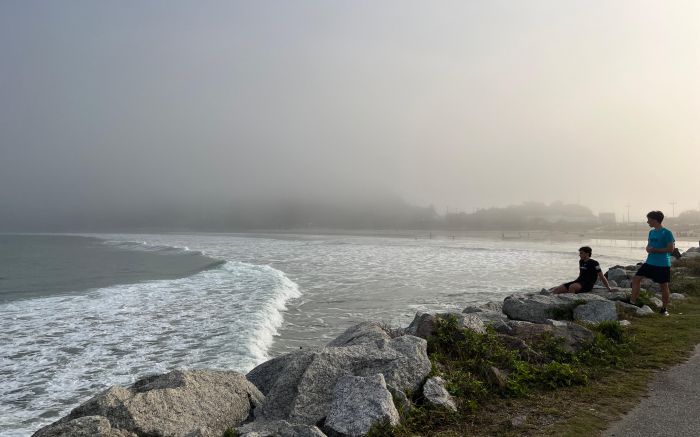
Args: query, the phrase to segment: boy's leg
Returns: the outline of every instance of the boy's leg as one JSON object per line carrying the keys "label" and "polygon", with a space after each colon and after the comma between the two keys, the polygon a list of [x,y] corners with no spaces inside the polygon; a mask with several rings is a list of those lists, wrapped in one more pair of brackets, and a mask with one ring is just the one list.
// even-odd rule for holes
{"label": "boy's leg", "polygon": [[575,282],[569,286],[569,290],[567,290],[571,293],[578,293],[582,288],[582,284]]}
{"label": "boy's leg", "polygon": [[554,294],[560,294],[568,292],[568,291],[565,285],[561,284],[563,285],[560,285],[549,290]]}
{"label": "boy's leg", "polygon": [[664,283],[660,284],[660,288],[662,293],[662,296],[663,308],[668,308],[670,294],[669,283],[667,282],[668,283]]}
{"label": "boy's leg", "polygon": [[571,281],[573,282],[568,282],[560,285],[549,290],[554,294],[570,293],[569,288],[569,287],[575,282]]}
{"label": "boy's leg", "polygon": [[632,291],[630,299],[630,303],[636,305],[636,301],[639,295],[641,286],[641,282],[643,277],[635,275],[632,279]]}

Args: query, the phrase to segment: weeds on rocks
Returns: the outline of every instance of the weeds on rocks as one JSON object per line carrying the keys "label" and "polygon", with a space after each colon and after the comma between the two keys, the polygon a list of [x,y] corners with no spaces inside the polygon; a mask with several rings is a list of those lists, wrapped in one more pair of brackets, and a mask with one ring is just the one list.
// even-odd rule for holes
{"label": "weeds on rocks", "polygon": [[[473,423],[479,416],[481,407],[499,400],[516,399],[530,396],[535,393],[566,387],[580,386],[588,384],[593,374],[592,370],[601,366],[619,365],[625,362],[631,339],[617,322],[606,322],[596,326],[594,341],[577,353],[567,352],[564,348],[562,339],[546,333],[529,345],[538,353],[538,361],[528,361],[504,343],[502,337],[489,330],[484,335],[459,327],[455,317],[438,320],[436,334],[428,339],[428,352],[433,364],[431,375],[439,375],[445,379],[448,392],[454,397],[458,405],[458,412],[454,413],[428,405],[418,392],[412,397],[416,407],[402,417],[402,423],[396,427],[381,427],[375,435],[434,435],[448,429],[447,435],[460,427],[459,423]],[[493,377],[494,372],[505,376],[505,381]]]}
{"label": "weeds on rocks", "polygon": [[684,275],[689,275],[697,277],[700,277],[700,257],[696,257],[694,258],[681,258],[680,260],[674,261],[673,265],[675,269],[680,270],[682,269]]}

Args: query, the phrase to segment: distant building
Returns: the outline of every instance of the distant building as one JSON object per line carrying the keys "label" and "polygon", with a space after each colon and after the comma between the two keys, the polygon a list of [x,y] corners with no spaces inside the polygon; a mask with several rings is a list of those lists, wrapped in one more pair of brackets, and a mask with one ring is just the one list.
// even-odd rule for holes
{"label": "distant building", "polygon": [[606,225],[612,224],[616,224],[616,218],[615,213],[609,212],[601,212],[598,217],[601,224]]}

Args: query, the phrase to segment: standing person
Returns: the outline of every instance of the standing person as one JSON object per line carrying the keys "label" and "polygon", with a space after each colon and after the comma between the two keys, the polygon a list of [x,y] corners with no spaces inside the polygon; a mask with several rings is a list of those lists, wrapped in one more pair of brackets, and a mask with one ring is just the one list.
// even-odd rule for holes
{"label": "standing person", "polygon": [[579,276],[573,281],[561,285],[550,290],[553,294],[570,293],[585,293],[591,291],[597,279],[600,278],[601,281],[609,291],[613,291],[609,285],[607,279],[602,272],[599,263],[591,258],[592,254],[592,249],[587,246],[579,248],[579,254],[580,258],[579,263]]}
{"label": "standing person", "polygon": [[651,211],[646,215],[648,225],[653,228],[649,232],[646,250],[648,254],[646,262],[639,268],[632,280],[632,291],[630,302],[636,305],[636,301],[640,292],[641,282],[643,278],[648,278],[659,284],[661,289],[663,306],[659,312],[663,315],[668,316],[669,314],[667,310],[670,292],[669,288],[671,263],[670,256],[674,249],[675,240],[671,231],[661,225],[665,215],[660,211]]}

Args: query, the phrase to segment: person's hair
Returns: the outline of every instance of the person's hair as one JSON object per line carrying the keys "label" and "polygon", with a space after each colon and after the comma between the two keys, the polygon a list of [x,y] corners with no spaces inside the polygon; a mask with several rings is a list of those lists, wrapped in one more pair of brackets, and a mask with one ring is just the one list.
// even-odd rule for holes
{"label": "person's hair", "polygon": [[659,222],[661,224],[664,218],[664,214],[660,211],[650,211],[646,216],[647,218],[655,220]]}
{"label": "person's hair", "polygon": [[592,256],[592,251],[591,247],[586,246],[582,246],[584,247],[579,248],[579,252],[580,251],[586,252],[589,256]]}

